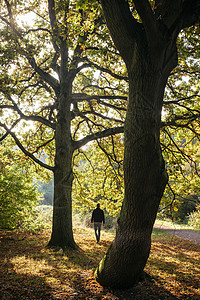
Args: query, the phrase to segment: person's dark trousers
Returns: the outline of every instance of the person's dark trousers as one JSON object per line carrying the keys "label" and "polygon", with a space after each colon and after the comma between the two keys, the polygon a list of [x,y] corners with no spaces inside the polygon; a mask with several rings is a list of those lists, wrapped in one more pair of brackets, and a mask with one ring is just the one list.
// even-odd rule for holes
{"label": "person's dark trousers", "polygon": [[100,239],[101,226],[101,222],[94,222],[94,227],[97,243],[98,243]]}

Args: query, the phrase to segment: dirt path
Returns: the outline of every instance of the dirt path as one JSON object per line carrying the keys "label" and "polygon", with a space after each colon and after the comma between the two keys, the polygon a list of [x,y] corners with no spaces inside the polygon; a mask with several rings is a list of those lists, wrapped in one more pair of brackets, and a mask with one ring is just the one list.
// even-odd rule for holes
{"label": "dirt path", "polygon": [[154,227],[155,228],[159,229],[164,230],[172,234],[182,238],[186,240],[192,241],[198,244],[200,244],[200,232],[191,231],[191,230],[178,229],[174,227],[173,228],[167,227],[161,224],[155,224]]}

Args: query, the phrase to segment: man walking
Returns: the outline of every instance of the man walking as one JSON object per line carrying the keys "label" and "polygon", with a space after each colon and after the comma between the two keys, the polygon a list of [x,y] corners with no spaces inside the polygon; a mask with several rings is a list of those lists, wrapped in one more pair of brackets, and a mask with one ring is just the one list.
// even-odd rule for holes
{"label": "man walking", "polygon": [[95,237],[96,236],[97,243],[99,243],[100,239],[101,225],[103,221],[103,227],[105,224],[105,219],[103,210],[100,209],[100,205],[98,202],[97,207],[94,211],[93,210],[91,221],[92,226],[94,222]]}

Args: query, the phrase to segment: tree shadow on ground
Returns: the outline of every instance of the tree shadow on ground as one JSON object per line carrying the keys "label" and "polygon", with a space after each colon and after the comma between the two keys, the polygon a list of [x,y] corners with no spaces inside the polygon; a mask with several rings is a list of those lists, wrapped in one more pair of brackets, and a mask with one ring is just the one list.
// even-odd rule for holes
{"label": "tree shadow on ground", "polygon": [[[80,273],[77,282],[74,282],[74,286],[79,296],[79,298],[75,295],[74,297],[69,299],[77,300],[80,299],[86,299],[95,300],[99,299],[120,300],[154,300],[171,299],[171,300],[175,299],[179,299],[166,290],[165,288],[157,286],[153,281],[149,279],[145,279],[145,280],[135,285],[130,289],[122,290],[103,288],[99,286],[99,291],[96,287],[96,282],[92,281],[86,285],[85,286],[85,281]],[[81,294],[82,298],[80,298]]]}
{"label": "tree shadow on ground", "polygon": [[[56,251],[51,250],[44,247],[48,238],[45,240],[43,235],[39,236],[19,235],[12,233],[5,233],[2,237],[0,245],[0,250],[1,254],[0,259],[0,300],[20,299],[35,299],[39,300],[68,299],[76,300],[80,299],[93,300],[97,299],[118,300],[134,300],[181,299],[199,299],[189,295],[177,297],[161,282],[159,282],[159,276],[153,279],[148,277],[144,281],[139,283],[132,288],[127,290],[115,290],[101,287],[95,280],[93,274],[99,262],[111,242],[107,240],[102,240],[100,244],[96,244],[95,239],[86,236],[85,242],[80,235],[80,248],[76,250],[68,250],[64,252],[62,250]],[[169,275],[176,266],[174,262],[167,263],[160,258],[160,260],[152,259],[151,264],[162,272],[166,268]],[[173,251],[166,242],[165,249],[169,256]],[[157,252],[162,251],[162,245],[158,243],[156,247],[160,247]],[[159,261],[161,261],[161,265],[157,266]]]}

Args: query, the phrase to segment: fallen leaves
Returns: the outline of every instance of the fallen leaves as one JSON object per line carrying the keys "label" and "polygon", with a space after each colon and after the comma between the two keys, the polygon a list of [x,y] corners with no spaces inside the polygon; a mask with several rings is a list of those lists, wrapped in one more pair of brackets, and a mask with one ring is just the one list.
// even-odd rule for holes
{"label": "fallen leaves", "polygon": [[153,234],[152,250],[145,271],[150,275],[152,279],[146,279],[129,290],[121,291],[106,289],[99,285],[94,278],[93,274],[95,269],[114,238],[113,234],[104,231],[102,234],[102,239],[100,243],[96,244],[93,230],[89,228],[75,228],[74,234],[76,242],[80,248],[72,251],[68,250],[64,252],[60,250],[56,252],[45,247],[48,241],[50,233],[46,231],[37,235],[30,235],[23,233],[8,231],[0,231],[1,242],[0,247],[0,293],[3,300],[16,299],[41,299],[45,300],[54,299],[84,299],[88,300],[103,299],[111,300],[124,299],[200,299],[200,294],[199,278],[200,270],[199,255],[200,245],[174,237],[169,234],[165,234],[160,231],[158,235]]}
{"label": "fallen leaves", "polygon": [[151,255],[150,256],[146,268],[146,272],[153,276],[158,283],[173,295],[180,297],[184,299],[200,299],[200,284],[199,280],[200,262],[199,257],[200,245],[193,243],[171,235],[167,234],[164,239],[162,238],[154,237],[152,245]]}

